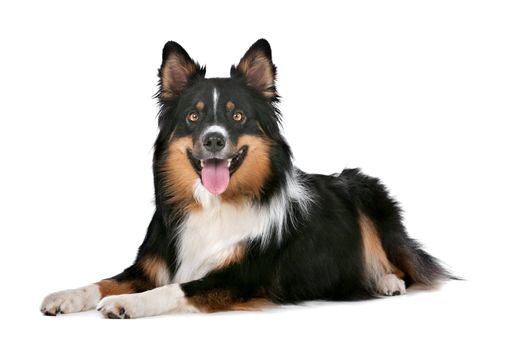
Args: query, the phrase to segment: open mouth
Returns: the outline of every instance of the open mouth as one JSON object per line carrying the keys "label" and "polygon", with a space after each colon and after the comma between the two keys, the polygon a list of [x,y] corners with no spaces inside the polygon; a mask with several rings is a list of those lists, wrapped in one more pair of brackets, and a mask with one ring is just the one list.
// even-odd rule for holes
{"label": "open mouth", "polygon": [[217,195],[223,193],[226,189],[229,183],[229,179],[240,166],[245,158],[249,147],[246,145],[241,147],[239,151],[231,157],[223,159],[217,158],[203,159],[199,159],[194,156],[191,149],[187,149],[187,156],[196,172],[198,173],[204,186],[212,193]]}

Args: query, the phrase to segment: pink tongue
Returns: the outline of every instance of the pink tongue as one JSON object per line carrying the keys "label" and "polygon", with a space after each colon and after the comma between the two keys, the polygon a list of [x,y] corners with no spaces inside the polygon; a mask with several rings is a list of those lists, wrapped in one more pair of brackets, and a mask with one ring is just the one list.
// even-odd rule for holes
{"label": "pink tongue", "polygon": [[222,160],[212,159],[204,162],[204,165],[202,169],[201,174],[203,184],[208,191],[216,195],[223,193],[226,189],[229,183],[229,169],[227,164],[227,160]]}

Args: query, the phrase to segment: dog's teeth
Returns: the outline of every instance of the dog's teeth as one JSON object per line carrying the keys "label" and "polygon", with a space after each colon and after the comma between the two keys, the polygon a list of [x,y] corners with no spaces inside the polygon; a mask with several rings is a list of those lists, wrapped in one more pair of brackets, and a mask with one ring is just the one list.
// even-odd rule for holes
{"label": "dog's teeth", "polygon": [[201,167],[204,167],[204,162],[202,159],[200,162]]}
{"label": "dog's teeth", "polygon": [[233,160],[229,159],[228,160],[227,166],[230,167],[232,161]]}

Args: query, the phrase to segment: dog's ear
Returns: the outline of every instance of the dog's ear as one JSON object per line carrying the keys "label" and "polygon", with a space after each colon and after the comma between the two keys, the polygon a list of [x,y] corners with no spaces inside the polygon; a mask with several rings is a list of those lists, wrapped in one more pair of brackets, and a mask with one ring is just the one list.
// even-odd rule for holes
{"label": "dog's ear", "polygon": [[248,50],[242,58],[237,66],[232,66],[231,71],[231,77],[244,77],[247,85],[258,91],[265,97],[271,100],[277,97],[277,92],[275,86],[276,68],[272,61],[271,47],[265,39],[258,39]]}
{"label": "dog's ear", "polygon": [[183,47],[177,43],[172,41],[170,41],[165,44],[162,55],[163,61],[158,73],[160,79],[159,84],[159,90],[158,97],[162,100],[169,100],[174,98],[179,95],[182,90],[194,79],[198,77],[204,77],[206,69],[202,67],[190,57]]}

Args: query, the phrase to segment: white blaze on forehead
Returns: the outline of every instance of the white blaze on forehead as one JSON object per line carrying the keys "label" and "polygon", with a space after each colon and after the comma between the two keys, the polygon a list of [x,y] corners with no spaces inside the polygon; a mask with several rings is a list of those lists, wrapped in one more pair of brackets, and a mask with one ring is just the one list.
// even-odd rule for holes
{"label": "white blaze on forehead", "polygon": [[217,108],[219,97],[219,93],[217,89],[217,88],[214,87],[212,92],[213,106],[213,112],[216,119],[217,113]]}

